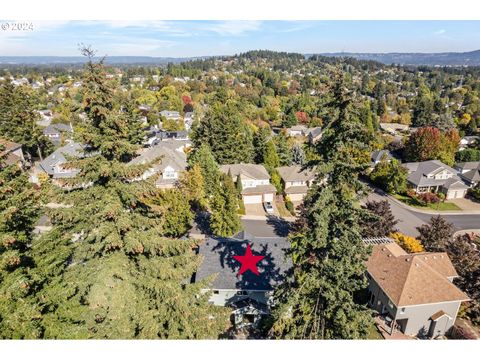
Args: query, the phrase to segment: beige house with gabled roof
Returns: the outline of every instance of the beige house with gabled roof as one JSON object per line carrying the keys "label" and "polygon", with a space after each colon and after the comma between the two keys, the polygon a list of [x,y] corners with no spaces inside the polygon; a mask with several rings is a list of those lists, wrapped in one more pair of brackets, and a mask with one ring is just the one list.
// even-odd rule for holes
{"label": "beige house with gabled roof", "polygon": [[455,286],[452,282],[458,275],[447,254],[442,252],[436,253],[420,253],[408,254],[391,239],[387,238],[364,239],[366,245],[373,245],[372,253],[367,263],[367,276],[369,280],[369,305],[386,319],[392,333],[396,328],[407,335],[428,337],[432,338],[442,336],[450,330],[454,323],[459,309],[462,302],[470,300],[467,295]]}
{"label": "beige house with gabled roof", "polygon": [[304,169],[299,165],[295,165],[291,166],[287,166],[276,168],[281,177],[284,185],[284,192],[292,202],[301,202],[307,193],[308,189],[314,181],[315,176],[315,172],[310,169]]}
{"label": "beige house with gabled roof", "polygon": [[231,176],[233,181],[236,182],[240,178],[242,189],[241,193],[244,204],[260,204],[266,202],[273,202],[274,196],[276,192],[276,188],[270,183],[270,176],[263,165],[253,164],[246,164],[243,163],[239,164],[220,165],[220,171]]}

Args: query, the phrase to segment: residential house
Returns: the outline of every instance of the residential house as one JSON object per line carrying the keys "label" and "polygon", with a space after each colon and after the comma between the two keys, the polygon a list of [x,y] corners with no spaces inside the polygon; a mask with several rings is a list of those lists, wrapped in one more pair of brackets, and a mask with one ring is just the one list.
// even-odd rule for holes
{"label": "residential house", "polygon": [[458,176],[466,182],[469,187],[474,187],[480,183],[480,160],[475,162],[464,162],[454,165],[454,168],[459,171]]}
{"label": "residential house", "polygon": [[241,193],[244,204],[260,204],[264,202],[273,202],[274,197],[276,190],[274,186],[270,184],[270,176],[263,165],[253,164],[246,164],[242,163],[240,164],[233,164],[220,166],[221,171],[226,174],[230,174],[234,182],[238,181],[240,179],[242,187]]}
{"label": "residential house", "polygon": [[151,167],[142,175],[141,179],[146,179],[154,175],[159,175],[155,182],[155,183],[158,188],[166,189],[175,187],[179,179],[182,172],[186,170],[187,166],[186,155],[185,150],[189,148],[192,144],[188,141],[183,141],[183,142],[169,140],[171,141],[163,141],[147,149],[142,149],[140,155],[128,163],[132,165],[146,164],[151,163]]}
{"label": "residential house", "polygon": [[455,322],[461,303],[469,300],[468,296],[455,286],[452,282],[458,275],[447,254],[443,252],[432,253],[428,252],[408,254],[390,238],[373,238],[364,240],[365,244],[373,246],[372,253],[367,262],[367,270],[369,301],[369,305],[382,316],[388,329],[392,333],[399,330],[407,335],[434,338],[446,334]]}
{"label": "residential house", "polygon": [[409,126],[404,124],[394,123],[380,123],[379,125],[382,130],[392,135],[395,135],[400,132],[404,132],[409,130]]}
{"label": "residential house", "polygon": [[49,126],[51,123],[53,116],[52,111],[47,109],[43,110],[40,110],[36,112],[41,116],[41,120],[38,120],[37,123],[40,126]]}
{"label": "residential house", "polygon": [[184,121],[185,127],[187,131],[191,131],[190,130],[193,124],[195,116],[194,112],[186,112],[184,115]]}
{"label": "residential house", "polygon": [[174,111],[164,110],[160,112],[160,116],[167,118],[165,119],[180,120],[181,118],[181,116],[179,112],[178,111]]}
{"label": "residential house", "polygon": [[323,132],[322,128],[320,127],[313,127],[315,128],[311,128],[307,129],[306,133],[305,133],[308,139],[309,143],[313,144],[314,143],[321,139]]}
{"label": "residential house", "polygon": [[281,177],[284,185],[284,191],[286,195],[293,203],[297,202],[301,202],[307,193],[308,189],[311,185],[315,178],[315,174],[313,170],[309,169],[304,169],[299,165],[292,166],[287,166],[276,168]]}
{"label": "residential house", "polygon": [[13,165],[15,164],[22,168],[25,163],[25,158],[22,149],[22,144],[17,143],[0,138],[0,158],[5,164],[9,165]]}
{"label": "residential house", "polygon": [[295,125],[291,127],[286,129],[287,134],[290,136],[294,137],[301,136],[306,136],[308,129],[305,125]]}
{"label": "residential house", "polygon": [[79,173],[79,169],[70,168],[65,166],[70,160],[67,158],[80,158],[84,157],[84,146],[72,141],[61,147],[56,150],[37,165],[31,178],[33,183],[39,183],[39,179],[38,177],[40,173],[44,173],[51,177],[56,185],[63,186],[63,179],[73,178]]}
{"label": "residential house", "polygon": [[[228,306],[233,308],[234,322],[237,327],[243,325],[255,325],[262,316],[268,313],[274,287],[283,281],[285,273],[291,266],[291,261],[284,256],[284,252],[289,246],[288,240],[282,237],[274,238],[258,238],[242,231],[231,238],[224,238],[208,237],[198,246],[198,253],[203,257],[203,261],[194,277],[193,282],[199,282],[214,275],[216,275],[209,289],[203,291],[211,291],[210,302],[215,305],[222,306]],[[250,244],[253,255],[266,256],[257,265],[259,276],[249,271],[239,275],[240,263],[232,257],[245,254],[247,244]]]}
{"label": "residential house", "polygon": [[43,130],[43,134],[50,139],[51,142],[56,146],[61,145],[62,141],[62,137],[63,135],[63,140],[67,139],[71,139],[73,132],[73,128],[71,124],[50,124]]}
{"label": "residential house", "polygon": [[460,141],[459,149],[460,151],[465,149],[476,144],[480,143],[480,136],[464,136]]}
{"label": "residential house", "polygon": [[401,165],[408,170],[408,175],[407,179],[408,185],[418,193],[431,192],[441,192],[445,194],[447,199],[464,198],[469,187],[465,184],[457,174],[457,171],[437,160],[430,160],[430,161],[406,163]]}
{"label": "residential house", "polygon": [[371,157],[372,165],[373,167],[382,161],[384,158],[389,162],[393,159],[393,157],[390,151],[386,150],[376,150],[378,151],[374,151],[371,153]]}

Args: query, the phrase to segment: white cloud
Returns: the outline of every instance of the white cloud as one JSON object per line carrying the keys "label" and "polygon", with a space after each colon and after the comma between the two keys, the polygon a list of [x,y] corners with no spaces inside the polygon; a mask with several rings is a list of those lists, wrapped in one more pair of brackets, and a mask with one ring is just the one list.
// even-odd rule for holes
{"label": "white cloud", "polygon": [[441,35],[446,33],[446,30],[445,29],[441,29],[439,30],[434,32],[434,35]]}
{"label": "white cloud", "polygon": [[222,21],[217,23],[209,24],[206,30],[209,30],[223,36],[238,36],[248,32],[256,31],[260,29],[262,22],[260,21]]}

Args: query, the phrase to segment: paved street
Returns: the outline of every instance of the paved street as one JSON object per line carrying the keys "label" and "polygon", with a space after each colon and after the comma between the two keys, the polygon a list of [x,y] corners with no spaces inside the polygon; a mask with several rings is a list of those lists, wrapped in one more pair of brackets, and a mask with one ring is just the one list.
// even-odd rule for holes
{"label": "paved street", "polygon": [[[378,192],[372,192],[368,197],[368,199],[378,201],[385,200],[389,201],[393,215],[399,220],[397,227],[401,232],[411,236],[419,236],[416,227],[428,222],[431,217],[436,215],[423,213],[408,209],[400,205],[385,195]],[[480,215],[469,215],[460,214],[456,215],[441,215],[455,226],[456,230],[479,229],[480,227]]]}

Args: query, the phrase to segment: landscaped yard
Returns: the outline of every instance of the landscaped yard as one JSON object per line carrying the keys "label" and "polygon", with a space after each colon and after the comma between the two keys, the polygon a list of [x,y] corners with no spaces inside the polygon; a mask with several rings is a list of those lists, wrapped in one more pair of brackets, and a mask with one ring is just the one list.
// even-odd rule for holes
{"label": "landscaped yard", "polygon": [[292,215],[285,206],[285,204],[283,200],[279,200],[277,196],[275,199],[275,204],[279,213],[280,216],[283,217],[291,217]]}
{"label": "landscaped yard", "polygon": [[396,195],[392,195],[392,196],[410,206],[411,206],[422,209],[430,209],[435,210],[442,211],[461,210],[456,204],[448,202],[441,202],[434,204],[429,204],[425,205],[419,202],[418,200],[405,195],[395,194]]}

